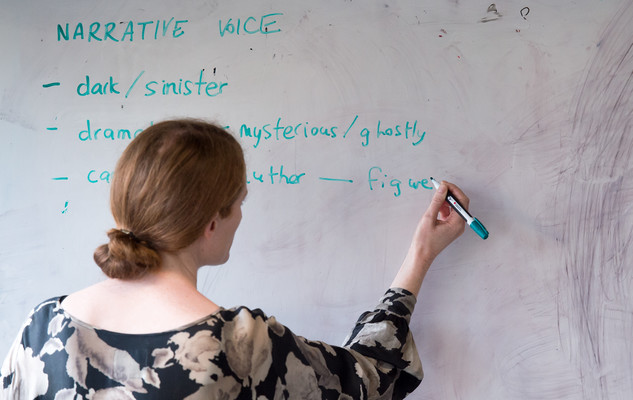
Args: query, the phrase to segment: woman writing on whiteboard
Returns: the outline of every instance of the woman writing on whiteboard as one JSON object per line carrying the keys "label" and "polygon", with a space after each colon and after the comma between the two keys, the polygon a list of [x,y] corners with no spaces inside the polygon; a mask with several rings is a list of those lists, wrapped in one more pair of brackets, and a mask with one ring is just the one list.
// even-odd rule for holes
{"label": "woman writing on whiteboard", "polygon": [[286,327],[260,311],[241,307],[224,309],[197,291],[197,272],[201,266],[226,263],[234,236],[241,219],[241,205],[246,195],[246,170],[242,150],[235,138],[221,128],[196,120],[174,120],[152,125],[131,142],[118,161],[111,185],[111,209],[118,228],[108,231],[109,242],[96,250],[94,259],[109,279],[72,294],[47,300],[32,310],[1,368],[0,398],[23,399],[127,398],[210,399],[243,399],[402,398],[416,388],[422,379],[421,364],[408,325],[422,280],[435,257],[464,231],[464,222],[444,201],[448,187],[467,208],[469,199],[454,185],[443,183],[419,222],[406,257],[391,286],[374,310],[360,316],[343,348],[296,336]]}

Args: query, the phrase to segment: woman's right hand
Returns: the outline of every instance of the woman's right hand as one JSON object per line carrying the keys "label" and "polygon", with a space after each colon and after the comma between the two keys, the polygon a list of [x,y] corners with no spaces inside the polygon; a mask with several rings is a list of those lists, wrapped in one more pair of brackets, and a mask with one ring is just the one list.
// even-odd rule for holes
{"label": "woman's right hand", "polygon": [[464,232],[465,228],[465,221],[456,211],[452,209],[446,200],[447,192],[449,190],[462,206],[467,210],[469,205],[469,198],[463,193],[459,187],[443,180],[439,188],[435,193],[426,211],[419,222],[412,240],[410,252],[414,252],[420,257],[431,262],[452,242]]}
{"label": "woman's right hand", "polygon": [[465,231],[465,221],[446,201],[447,190],[450,190],[453,195],[467,211],[469,204],[469,198],[456,185],[442,180],[439,188],[435,193],[427,209],[419,221],[406,257],[391,286],[398,287],[408,290],[417,296],[425,275],[434,259],[452,242]]}

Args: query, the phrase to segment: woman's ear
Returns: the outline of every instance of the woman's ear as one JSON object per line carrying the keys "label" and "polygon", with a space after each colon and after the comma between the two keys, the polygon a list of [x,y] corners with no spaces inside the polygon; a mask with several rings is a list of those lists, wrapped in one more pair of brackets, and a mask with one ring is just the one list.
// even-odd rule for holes
{"label": "woman's ear", "polygon": [[219,214],[218,212],[205,227],[204,234],[206,236],[213,236],[214,234],[217,230]]}

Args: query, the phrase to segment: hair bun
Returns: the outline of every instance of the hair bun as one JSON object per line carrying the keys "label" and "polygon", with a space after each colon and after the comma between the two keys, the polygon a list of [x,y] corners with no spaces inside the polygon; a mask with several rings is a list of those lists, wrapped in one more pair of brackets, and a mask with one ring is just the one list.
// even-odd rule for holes
{"label": "hair bun", "polygon": [[109,242],[97,248],[94,254],[94,260],[108,277],[119,279],[132,279],[137,278],[150,271],[157,269],[160,265],[161,260],[160,256],[157,252],[147,241],[140,239],[131,232],[123,229],[112,229],[108,232]]}

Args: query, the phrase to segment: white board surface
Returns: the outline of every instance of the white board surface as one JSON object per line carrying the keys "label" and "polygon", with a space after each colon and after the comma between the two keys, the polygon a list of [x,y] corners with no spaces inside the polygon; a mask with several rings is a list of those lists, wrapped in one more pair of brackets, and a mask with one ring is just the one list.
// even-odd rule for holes
{"label": "white board surface", "polygon": [[199,117],[218,122],[238,136],[247,154],[249,193],[229,263],[203,270],[199,278],[200,290],[220,305],[259,307],[301,335],[339,345],[361,312],[372,307],[390,283],[408,247],[409,238],[432,193],[424,180],[430,176],[458,183],[471,198],[471,210],[491,232],[485,242],[469,230],[435,261],[422,288],[412,325],[426,377],[411,399],[630,399],[633,395],[633,296],[632,291],[633,161],[633,3],[626,1],[499,2],[494,5],[478,1],[232,1],[149,2],[112,0],[106,1],[3,1],[0,25],[0,352],[3,358],[28,310],[45,298],[72,292],[103,278],[91,255],[113,225],[108,206],[108,174],[135,131],[169,117]]}

